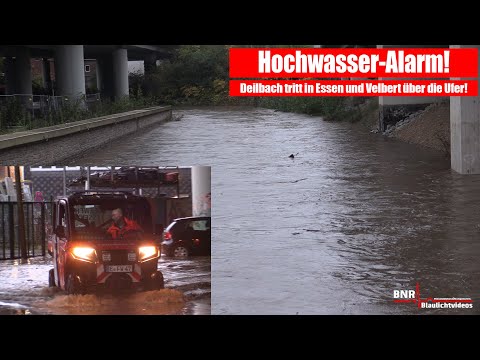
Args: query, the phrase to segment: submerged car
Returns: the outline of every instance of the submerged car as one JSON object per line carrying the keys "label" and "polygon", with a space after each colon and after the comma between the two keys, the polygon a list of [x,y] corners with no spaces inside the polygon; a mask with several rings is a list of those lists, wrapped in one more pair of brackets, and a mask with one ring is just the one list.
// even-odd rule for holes
{"label": "submerged car", "polygon": [[[53,258],[53,268],[49,272],[49,286],[56,286],[70,294],[83,294],[103,290],[110,291],[147,290],[160,289],[164,287],[163,273],[156,269],[161,252],[152,230],[153,229],[149,204],[146,198],[129,193],[111,192],[94,192],[88,191],[57,198],[53,207],[53,233],[49,235],[48,251]],[[116,223],[121,216],[122,222]]]}
{"label": "submerged car", "polygon": [[205,256],[211,256],[211,216],[197,216],[195,217],[189,217],[177,218],[172,221],[163,232],[162,251],[166,256],[174,257]]}

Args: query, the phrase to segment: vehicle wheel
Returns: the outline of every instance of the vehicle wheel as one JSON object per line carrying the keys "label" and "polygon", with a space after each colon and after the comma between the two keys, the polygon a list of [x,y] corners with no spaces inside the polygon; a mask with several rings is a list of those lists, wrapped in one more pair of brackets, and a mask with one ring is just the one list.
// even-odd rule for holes
{"label": "vehicle wheel", "polygon": [[164,288],[164,280],[163,273],[160,271],[156,271],[149,280],[149,284],[148,288],[151,290],[159,290]]}
{"label": "vehicle wheel", "polygon": [[54,273],[54,269],[50,269],[49,272],[49,277],[48,281],[49,287],[54,287],[56,286],[55,281]]}
{"label": "vehicle wheel", "polygon": [[171,254],[175,257],[188,257],[189,255],[189,251],[187,247],[183,245],[176,245],[173,250]]}
{"label": "vehicle wheel", "polygon": [[79,277],[73,274],[69,274],[66,281],[65,288],[67,294],[83,294],[85,293],[81,283],[80,282]]}

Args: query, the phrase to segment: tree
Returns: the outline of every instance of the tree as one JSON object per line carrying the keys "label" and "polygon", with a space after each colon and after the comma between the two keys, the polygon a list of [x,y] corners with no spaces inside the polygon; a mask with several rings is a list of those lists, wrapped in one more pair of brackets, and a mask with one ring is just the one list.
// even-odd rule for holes
{"label": "tree", "polygon": [[183,45],[173,50],[172,57],[167,60],[163,60],[154,72],[143,76],[131,77],[134,92],[137,93],[140,89],[142,94],[158,96],[165,102],[190,102],[202,104],[215,103],[215,95],[221,92],[228,96],[228,86],[223,84],[228,84],[229,72],[228,45]]}

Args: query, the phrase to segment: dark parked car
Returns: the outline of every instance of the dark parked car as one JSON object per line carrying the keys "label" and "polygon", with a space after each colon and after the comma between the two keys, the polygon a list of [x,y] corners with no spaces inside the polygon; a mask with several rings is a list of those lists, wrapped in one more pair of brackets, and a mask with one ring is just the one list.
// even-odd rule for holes
{"label": "dark parked car", "polygon": [[163,232],[162,252],[167,256],[176,257],[184,257],[200,255],[205,256],[211,256],[211,217],[207,216],[198,216],[196,217],[191,217],[177,218],[172,221]]}

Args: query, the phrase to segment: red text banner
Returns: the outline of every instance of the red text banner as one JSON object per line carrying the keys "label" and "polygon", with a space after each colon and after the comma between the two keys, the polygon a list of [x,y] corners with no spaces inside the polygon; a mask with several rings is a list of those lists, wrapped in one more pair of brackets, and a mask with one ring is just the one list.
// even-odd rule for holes
{"label": "red text banner", "polygon": [[343,96],[478,96],[478,80],[468,80],[464,81],[458,80],[386,80],[384,81],[378,80],[262,80],[230,80],[230,96]]}
{"label": "red text banner", "polygon": [[397,48],[383,49],[361,48],[231,48],[229,54],[230,78],[352,78],[474,78],[478,77],[478,48],[459,49],[441,48]]}

